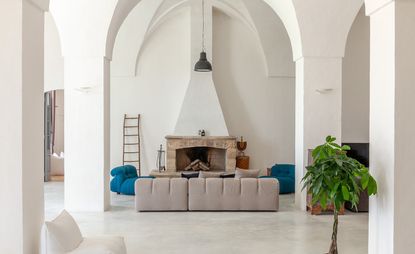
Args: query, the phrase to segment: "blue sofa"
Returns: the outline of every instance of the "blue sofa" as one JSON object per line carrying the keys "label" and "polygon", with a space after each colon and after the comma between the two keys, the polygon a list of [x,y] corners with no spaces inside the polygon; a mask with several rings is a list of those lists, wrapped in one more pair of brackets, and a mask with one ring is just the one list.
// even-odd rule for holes
{"label": "blue sofa", "polygon": [[149,176],[144,176],[140,177],[138,176],[137,171],[135,167],[131,165],[127,165],[123,166],[117,167],[111,170],[111,175],[113,178],[110,183],[110,188],[112,192],[116,192],[118,194],[131,195],[135,195],[135,181],[139,178],[154,178]]}
{"label": "blue sofa", "polygon": [[295,191],[295,165],[289,164],[275,164],[269,171],[268,176],[264,176],[263,178],[277,178],[280,184],[280,194],[285,194],[294,193]]}

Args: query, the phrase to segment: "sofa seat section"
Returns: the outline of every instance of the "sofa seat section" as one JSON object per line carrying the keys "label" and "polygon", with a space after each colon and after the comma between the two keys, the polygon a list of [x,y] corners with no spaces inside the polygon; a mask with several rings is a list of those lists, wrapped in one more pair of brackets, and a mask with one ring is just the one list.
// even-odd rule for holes
{"label": "sofa seat section", "polygon": [[135,183],[135,191],[136,195],[135,199],[136,211],[188,211],[188,180],[181,178],[157,178],[155,179],[138,179]]}
{"label": "sofa seat section", "polygon": [[279,207],[279,184],[277,179],[273,178],[263,178],[265,179],[249,178],[236,179],[228,178],[223,179],[215,178],[209,178],[205,179],[197,178],[193,178],[189,180],[189,210],[194,211],[277,211]]}

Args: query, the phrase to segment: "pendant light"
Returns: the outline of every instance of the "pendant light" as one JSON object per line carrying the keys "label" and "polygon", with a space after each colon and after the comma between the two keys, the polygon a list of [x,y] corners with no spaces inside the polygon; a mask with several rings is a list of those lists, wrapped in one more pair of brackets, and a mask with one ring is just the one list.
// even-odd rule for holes
{"label": "pendant light", "polygon": [[200,53],[200,57],[199,61],[195,64],[195,66],[194,70],[197,72],[210,72],[212,71],[212,67],[211,63],[207,60],[207,56],[205,50],[205,15],[204,0],[202,0],[202,16],[203,20],[202,31],[202,52]]}

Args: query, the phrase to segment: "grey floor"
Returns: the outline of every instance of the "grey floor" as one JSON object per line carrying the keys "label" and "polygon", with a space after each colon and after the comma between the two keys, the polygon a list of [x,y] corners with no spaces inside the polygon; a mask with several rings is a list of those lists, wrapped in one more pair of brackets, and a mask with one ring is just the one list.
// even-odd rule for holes
{"label": "grey floor", "polygon": [[[124,236],[129,254],[166,253],[178,253],[182,254],[205,253],[222,253],[255,254],[270,253],[293,254],[321,254],[327,252],[331,235],[332,219],[331,215],[312,216],[304,212],[296,210],[293,205],[294,195],[282,195],[280,199],[280,211],[276,213],[248,212],[195,212],[173,213],[138,213],[134,211],[133,197],[112,194],[112,210],[104,213],[77,213],[73,214],[85,236],[92,235],[119,235]],[[339,246],[341,254],[366,254],[368,237],[368,215],[348,213],[340,218]],[[45,219],[49,220],[56,216],[63,207],[63,183],[54,182],[45,184]]]}

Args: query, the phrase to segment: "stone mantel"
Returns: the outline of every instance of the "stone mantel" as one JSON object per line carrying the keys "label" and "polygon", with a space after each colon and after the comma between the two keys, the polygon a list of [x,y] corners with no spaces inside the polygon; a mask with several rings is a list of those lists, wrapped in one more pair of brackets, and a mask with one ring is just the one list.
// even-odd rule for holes
{"label": "stone mantel", "polygon": [[166,170],[169,172],[177,172],[176,157],[176,151],[179,149],[197,147],[206,147],[217,148],[226,150],[226,156],[225,160],[226,168],[223,170],[230,171],[234,171],[236,166],[236,158],[237,152],[236,143],[237,137],[231,136],[203,136],[205,137],[198,136],[176,136],[170,135],[165,137],[167,142],[166,147]]}
{"label": "stone mantel", "polygon": [[199,136],[177,136],[169,135],[165,137],[166,139],[167,140],[172,139],[189,140],[235,140],[236,142],[237,137],[233,136],[203,136],[205,137]]}

